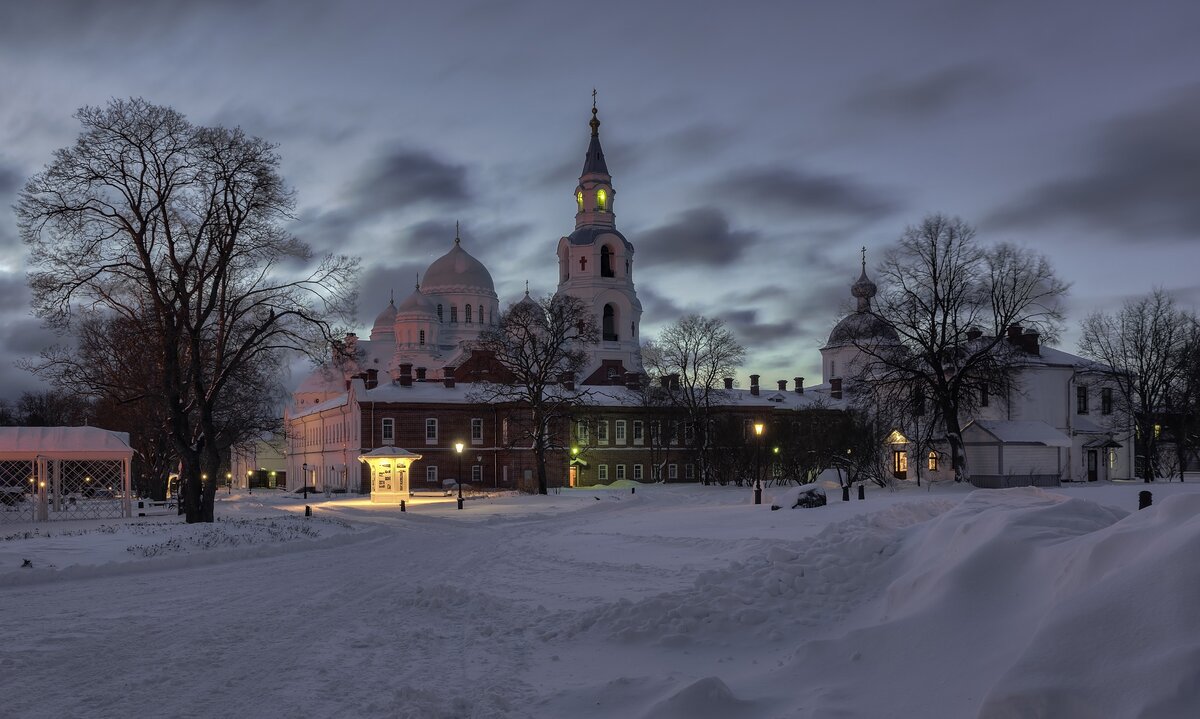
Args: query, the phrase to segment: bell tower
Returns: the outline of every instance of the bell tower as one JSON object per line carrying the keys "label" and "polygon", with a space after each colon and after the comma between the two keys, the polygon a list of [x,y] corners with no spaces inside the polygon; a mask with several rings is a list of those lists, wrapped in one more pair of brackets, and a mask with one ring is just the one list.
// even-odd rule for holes
{"label": "bell tower", "polygon": [[595,361],[582,381],[594,384],[621,383],[625,372],[642,372],[639,331],[642,308],[633,284],[634,246],[616,229],[614,207],[615,193],[599,137],[599,122],[594,89],[590,139],[582,171],[575,190],[575,231],[559,240],[558,251],[560,276],[558,292],[578,297],[593,309],[597,323],[601,330],[601,339],[593,353]]}

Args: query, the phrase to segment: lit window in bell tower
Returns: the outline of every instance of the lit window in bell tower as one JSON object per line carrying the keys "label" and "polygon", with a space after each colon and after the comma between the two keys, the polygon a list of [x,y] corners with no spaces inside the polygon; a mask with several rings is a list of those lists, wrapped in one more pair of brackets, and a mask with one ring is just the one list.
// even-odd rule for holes
{"label": "lit window in bell tower", "polygon": [[607,211],[607,194],[605,189],[599,189],[596,193],[597,210],[601,212]]}
{"label": "lit window in bell tower", "polygon": [[576,194],[577,203],[579,212],[582,212],[584,208],[583,201],[583,194],[580,189]]}

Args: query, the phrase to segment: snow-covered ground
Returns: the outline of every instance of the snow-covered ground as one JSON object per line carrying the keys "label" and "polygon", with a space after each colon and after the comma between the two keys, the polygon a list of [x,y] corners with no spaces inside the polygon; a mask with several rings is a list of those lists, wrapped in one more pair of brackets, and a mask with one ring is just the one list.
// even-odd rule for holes
{"label": "snow-covered ground", "polygon": [[310,497],[311,519],[299,498],[265,493],[221,495],[215,525],[187,526],[170,514],[135,520],[0,526],[0,715],[16,717],[502,717],[687,719],[785,717],[1063,717],[1200,717],[1200,483],[1151,485],[1155,506],[1136,512],[1139,483],[970,492],[962,487],[869,491],[866,501],[842,502],[834,489],[825,508],[769,510],[771,500],[790,506],[785,489],[755,507],[746,488],[655,486],[471,499],[460,513],[451,499],[416,499],[405,513],[357,498]]}

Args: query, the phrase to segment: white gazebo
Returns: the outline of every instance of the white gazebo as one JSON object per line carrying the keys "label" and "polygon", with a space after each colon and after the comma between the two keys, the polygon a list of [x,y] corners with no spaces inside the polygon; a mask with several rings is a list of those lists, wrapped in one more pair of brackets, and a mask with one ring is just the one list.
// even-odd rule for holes
{"label": "white gazebo", "polygon": [[129,434],[92,427],[0,427],[0,522],[19,522],[99,518],[131,517],[131,461],[134,450],[129,446]]}
{"label": "white gazebo", "polygon": [[376,503],[395,503],[408,498],[410,489],[409,468],[412,462],[422,459],[422,455],[392,446],[383,446],[359,456],[360,461],[367,464],[370,469],[371,502]]}

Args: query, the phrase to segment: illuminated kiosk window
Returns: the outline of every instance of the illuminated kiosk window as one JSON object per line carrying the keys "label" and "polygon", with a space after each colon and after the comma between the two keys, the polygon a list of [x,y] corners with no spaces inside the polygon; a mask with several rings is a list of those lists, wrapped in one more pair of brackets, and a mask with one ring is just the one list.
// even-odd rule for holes
{"label": "illuminated kiosk window", "polygon": [[360,461],[368,465],[370,473],[371,503],[396,503],[409,497],[410,487],[409,470],[411,463],[421,459],[422,455],[392,446],[384,446],[359,456]]}

